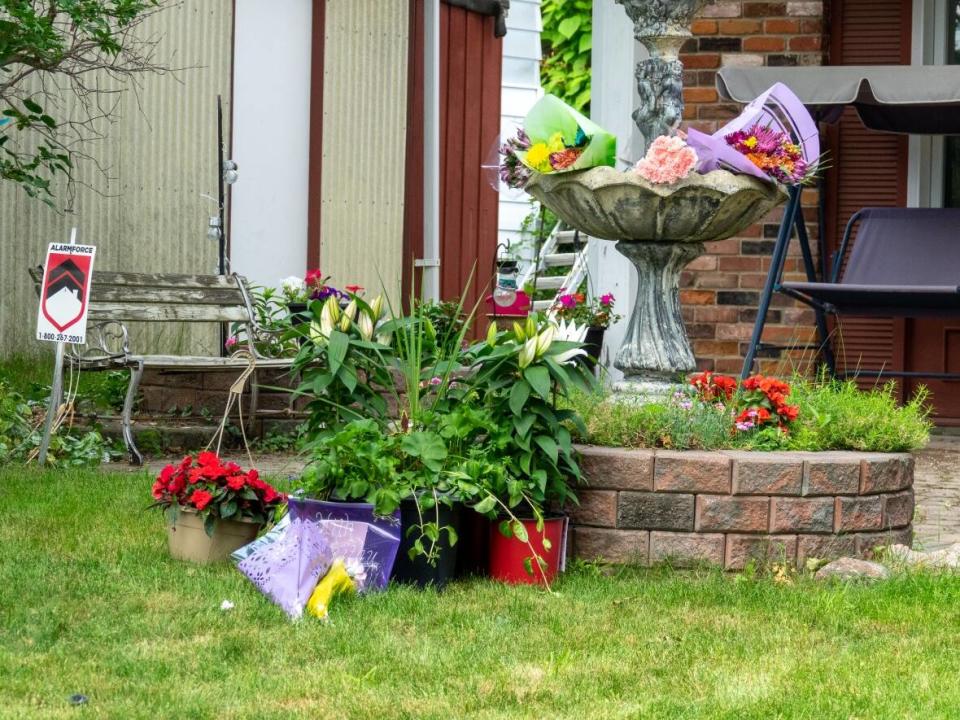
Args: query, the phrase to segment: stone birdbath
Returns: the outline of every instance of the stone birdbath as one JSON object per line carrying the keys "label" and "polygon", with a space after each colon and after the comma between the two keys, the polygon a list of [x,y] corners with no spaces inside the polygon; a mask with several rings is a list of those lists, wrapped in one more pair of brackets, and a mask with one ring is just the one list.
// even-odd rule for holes
{"label": "stone birdbath", "polygon": [[[670,393],[679,377],[695,370],[695,361],[680,312],[679,275],[684,266],[706,251],[703,243],[732,237],[759,220],[788,196],[777,184],[719,169],[705,174],[694,173],[672,185],[653,184],[633,172],[621,172],[606,166],[587,170],[550,174],[535,174],[524,188],[566,223],[594,238],[617,241],[617,250],[635,265],[638,273],[638,288],[625,339],[615,358],[615,366],[624,372],[625,380],[616,389],[644,398],[659,398]],[[677,130],[683,113],[682,64],[677,57],[681,46],[692,35],[688,29],[694,15],[711,0],[617,0],[634,22],[636,38],[646,46],[651,57],[638,63],[636,73],[641,104],[632,115],[646,142]]]}

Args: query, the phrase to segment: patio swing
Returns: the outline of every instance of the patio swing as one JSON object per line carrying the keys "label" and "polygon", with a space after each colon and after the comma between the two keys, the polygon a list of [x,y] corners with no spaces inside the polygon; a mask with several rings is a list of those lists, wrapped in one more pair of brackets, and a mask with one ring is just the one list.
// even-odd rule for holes
{"label": "patio swing", "polygon": [[[862,208],[849,219],[840,245],[829,265],[821,252],[821,271],[816,268],[800,203],[801,188],[792,186],[774,247],[770,269],[761,295],[755,325],[741,374],[747,378],[760,349],[811,349],[821,351],[826,366],[834,376],[958,378],[959,374],[897,371],[873,368],[838,374],[826,322],[827,315],[886,316],[903,317],[960,316],[960,208]],[[809,68],[725,68],[718,73],[717,84],[721,98],[747,103],[776,81],[788,85],[820,122],[837,122],[845,106],[854,106],[866,128],[887,132],[923,135],[960,135],[960,66],[836,66]],[[808,305],[814,309],[818,337],[816,345],[788,346],[760,343],[774,293],[785,294]],[[784,265],[794,233],[799,241],[806,282],[783,282]],[[848,258],[847,253],[854,230],[857,238]]]}

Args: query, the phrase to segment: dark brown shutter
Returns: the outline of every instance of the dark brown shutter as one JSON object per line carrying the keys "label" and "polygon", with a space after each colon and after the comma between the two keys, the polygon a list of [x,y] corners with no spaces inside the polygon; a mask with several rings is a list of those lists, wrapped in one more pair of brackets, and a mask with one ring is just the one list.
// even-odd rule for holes
{"label": "dark brown shutter", "polygon": [[[838,125],[828,131],[826,222],[826,246],[831,254],[839,245],[846,224],[852,214],[861,208],[871,206],[906,206],[908,141],[906,137],[866,130],[852,109],[848,108]],[[832,4],[830,65],[885,65],[910,63],[911,3],[907,0],[843,0]],[[860,318],[845,316],[840,319],[836,334],[837,359],[841,369],[870,368],[903,369],[903,321],[890,318]]]}

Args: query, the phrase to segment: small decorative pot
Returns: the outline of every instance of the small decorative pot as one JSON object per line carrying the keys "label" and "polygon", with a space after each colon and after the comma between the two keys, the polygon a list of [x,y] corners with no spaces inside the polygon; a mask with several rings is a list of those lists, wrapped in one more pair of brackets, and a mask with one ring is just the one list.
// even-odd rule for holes
{"label": "small decorative pot", "polygon": [[217,563],[228,559],[231,553],[254,540],[262,527],[260,523],[247,520],[216,520],[212,536],[208,536],[205,531],[203,518],[193,510],[180,508],[176,522],[168,528],[168,540],[169,552],[173,558],[201,564]]}

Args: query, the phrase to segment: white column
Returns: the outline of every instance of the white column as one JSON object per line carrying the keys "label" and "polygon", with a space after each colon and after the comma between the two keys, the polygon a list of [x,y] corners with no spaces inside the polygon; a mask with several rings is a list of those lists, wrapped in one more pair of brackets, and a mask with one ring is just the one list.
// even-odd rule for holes
{"label": "white column", "polygon": [[[622,6],[611,0],[594,0],[591,96],[591,119],[618,137],[618,168],[630,167],[638,158],[632,154],[641,147],[641,137],[631,115],[638,102],[634,70],[637,61],[646,57],[646,50],[633,38],[633,25]],[[593,240],[588,261],[591,294],[613,293],[617,300],[617,312],[624,318],[606,331],[600,362],[608,369],[610,382],[618,382],[624,375],[613,366],[613,360],[624,338],[637,288],[637,274],[632,264],[616,250],[614,241]]]}

